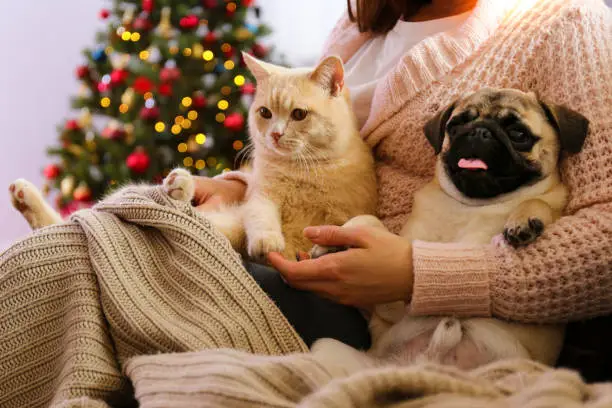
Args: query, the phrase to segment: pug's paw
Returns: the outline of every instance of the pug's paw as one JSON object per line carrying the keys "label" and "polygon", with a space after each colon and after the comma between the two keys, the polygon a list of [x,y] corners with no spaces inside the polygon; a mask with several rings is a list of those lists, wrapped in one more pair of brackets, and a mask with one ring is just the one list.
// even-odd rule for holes
{"label": "pug's paw", "polygon": [[164,179],[163,184],[164,191],[171,197],[177,200],[188,202],[193,199],[195,191],[195,183],[191,174],[187,170],[178,168],[174,170]]}
{"label": "pug's paw", "polygon": [[314,245],[311,249],[308,254],[310,259],[316,259],[320,257],[325,255],[344,251],[349,248],[342,246],[329,246],[331,247],[326,246]]}
{"label": "pug's paw", "polygon": [[527,245],[533,242],[541,235],[544,230],[544,222],[538,218],[532,217],[520,223],[508,223],[505,228],[504,233],[504,237],[507,242],[514,247],[518,247]]}
{"label": "pug's paw", "polygon": [[247,239],[248,243],[247,248],[247,253],[252,259],[260,261],[265,261],[267,254],[271,252],[283,252],[285,248],[285,241],[281,232],[270,230],[268,231],[259,231],[249,235]]}

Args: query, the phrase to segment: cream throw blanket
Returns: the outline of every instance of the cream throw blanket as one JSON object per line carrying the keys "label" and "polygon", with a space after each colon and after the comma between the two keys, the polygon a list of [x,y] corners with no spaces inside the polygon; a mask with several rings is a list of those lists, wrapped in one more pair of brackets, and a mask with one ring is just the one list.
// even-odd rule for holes
{"label": "cream throw blanket", "polygon": [[68,223],[41,229],[0,255],[0,408],[34,407],[64,404],[83,396],[104,401],[112,391],[124,386],[120,368],[129,357],[146,354],[189,351],[225,347],[266,355],[277,355],[308,350],[280,312],[243,268],[240,258],[231,248],[228,242],[188,205],[169,199],[158,187],[130,187],[111,196],[93,209],[75,213]]}
{"label": "cream throw blanket", "polygon": [[187,205],[169,199],[156,187],[130,187],[112,196],[93,209],[74,214],[68,223],[42,229],[0,255],[0,407],[107,407],[110,394],[125,387],[125,374],[131,378],[141,407],[455,407],[612,407],[612,385],[587,386],[574,372],[548,369],[525,361],[503,362],[469,373],[432,365],[403,368],[361,369],[350,364],[332,365],[323,353],[302,354],[308,350],[293,329],[243,268],[240,260],[225,239]]}

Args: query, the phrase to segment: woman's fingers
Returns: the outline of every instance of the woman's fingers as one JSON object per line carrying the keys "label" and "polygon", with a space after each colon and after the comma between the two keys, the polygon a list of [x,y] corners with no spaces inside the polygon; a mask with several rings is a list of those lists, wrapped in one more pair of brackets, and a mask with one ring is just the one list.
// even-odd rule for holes
{"label": "woman's fingers", "polygon": [[325,226],[316,226],[314,227],[308,227],[304,229],[304,236],[314,243],[319,245],[328,246],[342,246],[364,248],[368,246],[368,240],[369,234],[365,228],[353,227]]}
{"label": "woman's fingers", "polygon": [[300,282],[313,281],[337,280],[337,265],[331,254],[327,256],[312,260],[306,260],[298,262],[286,260],[280,253],[269,253],[268,259],[272,266],[280,272],[286,280],[296,286]]}

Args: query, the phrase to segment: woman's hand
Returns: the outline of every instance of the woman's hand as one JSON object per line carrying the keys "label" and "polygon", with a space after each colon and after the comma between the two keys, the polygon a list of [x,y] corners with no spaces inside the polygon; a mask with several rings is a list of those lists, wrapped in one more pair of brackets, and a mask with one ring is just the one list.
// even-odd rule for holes
{"label": "woman's hand", "polygon": [[297,262],[285,260],[279,253],[269,253],[269,261],[283,276],[290,285],[296,288],[313,292],[342,304],[363,307],[401,300],[408,301],[412,292],[413,277],[412,266],[412,248],[410,242],[387,231],[370,227],[349,227],[323,226],[306,228],[304,233],[313,243],[326,246],[351,246],[349,250],[323,256],[317,259]]}
{"label": "woman's hand", "polygon": [[246,188],[246,184],[238,180],[229,180],[195,176],[194,175],[195,185],[194,204],[199,211],[209,211],[218,209],[221,204],[230,204],[240,202],[244,199]]}

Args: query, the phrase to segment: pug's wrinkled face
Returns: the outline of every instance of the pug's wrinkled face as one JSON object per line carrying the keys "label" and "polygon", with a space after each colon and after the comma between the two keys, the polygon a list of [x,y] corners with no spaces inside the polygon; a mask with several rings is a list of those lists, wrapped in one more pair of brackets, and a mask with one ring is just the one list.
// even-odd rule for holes
{"label": "pug's wrinkled face", "polygon": [[560,150],[565,149],[575,153],[581,149],[588,127],[588,121],[580,115],[563,107],[543,103],[533,94],[511,89],[496,89],[486,88],[456,101],[425,125],[426,136],[436,151],[447,176],[464,196],[477,199],[488,199],[512,192],[524,186],[533,184],[556,171]]}

